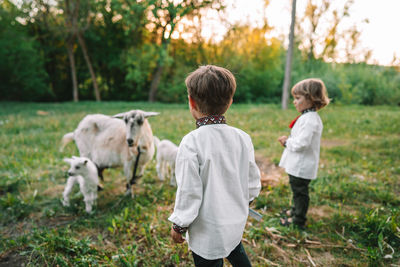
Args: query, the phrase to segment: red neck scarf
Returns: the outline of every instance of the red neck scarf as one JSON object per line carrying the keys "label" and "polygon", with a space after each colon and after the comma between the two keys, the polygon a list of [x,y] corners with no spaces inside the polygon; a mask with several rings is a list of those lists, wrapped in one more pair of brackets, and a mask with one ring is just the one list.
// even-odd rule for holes
{"label": "red neck scarf", "polygon": [[298,116],[290,123],[289,128],[293,128],[294,125],[298,119],[301,115]]}
{"label": "red neck scarf", "polygon": [[289,128],[293,128],[293,127],[300,116],[308,112],[314,112],[317,110],[313,107],[306,109],[301,112],[303,113],[298,116],[290,123]]}

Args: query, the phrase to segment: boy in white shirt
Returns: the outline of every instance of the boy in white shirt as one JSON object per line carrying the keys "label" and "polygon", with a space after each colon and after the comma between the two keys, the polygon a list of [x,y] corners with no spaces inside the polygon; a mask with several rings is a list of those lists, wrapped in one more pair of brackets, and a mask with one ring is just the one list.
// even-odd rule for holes
{"label": "boy in white shirt", "polygon": [[323,128],[322,122],[316,111],[317,111],[329,104],[329,100],[326,88],[323,82],[318,79],[306,79],[298,83],[292,88],[291,92],[294,98],[293,104],[298,112],[302,113],[288,126],[292,129],[289,137],[285,136],[278,137],[278,141],[285,147],[279,165],[285,169],[289,176],[289,180],[293,195],[292,204],[292,209],[287,209],[282,211],[281,225],[286,226],[293,224],[304,230],[309,202],[309,192],[308,188],[311,180],[316,179],[318,167],[320,150],[320,141]]}
{"label": "boy in white shirt", "polygon": [[261,187],[259,170],[255,162],[253,145],[250,136],[241,130],[227,125],[223,115],[231,105],[236,88],[235,78],[229,70],[216,66],[208,65],[200,67],[186,78],[190,112],[196,121],[197,129],[192,131],[183,138],[180,144],[176,162],[176,171],[177,189],[174,213],[168,218],[173,224],[171,231],[171,236],[176,243],[182,243],[185,239],[181,236],[187,231],[187,238],[196,266],[223,266],[223,258],[227,258],[233,266],[251,266],[250,262],[242,245],[241,241],[248,215],[249,203],[259,194]]}

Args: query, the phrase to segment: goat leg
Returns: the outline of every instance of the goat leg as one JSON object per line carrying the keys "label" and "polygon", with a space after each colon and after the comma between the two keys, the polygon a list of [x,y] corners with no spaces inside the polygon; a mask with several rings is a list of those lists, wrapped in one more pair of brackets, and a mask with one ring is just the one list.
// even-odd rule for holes
{"label": "goat leg", "polygon": [[76,177],[72,176],[70,176],[67,181],[67,183],[63,193],[63,202],[62,200],[63,205],[67,207],[70,206],[69,196],[76,181]]}
{"label": "goat leg", "polygon": [[101,180],[102,181],[104,182],[103,172],[105,168],[106,167],[101,167],[97,166],[97,163],[96,165],[98,173],[98,175]]}
{"label": "goat leg", "polygon": [[[96,164],[95,164],[97,168],[98,176],[101,180],[103,183],[104,181],[103,172],[105,168],[106,167],[100,167]],[[104,188],[102,184],[100,182],[97,187],[97,190],[100,191],[104,190]]]}
{"label": "goat leg", "polygon": [[133,172],[132,177],[129,183],[129,187],[128,188],[132,185],[136,183],[136,178],[140,178],[136,176],[137,169],[140,158],[141,153],[140,148],[139,146],[137,149],[138,150],[138,154],[136,158],[135,165],[134,163],[134,168]]}

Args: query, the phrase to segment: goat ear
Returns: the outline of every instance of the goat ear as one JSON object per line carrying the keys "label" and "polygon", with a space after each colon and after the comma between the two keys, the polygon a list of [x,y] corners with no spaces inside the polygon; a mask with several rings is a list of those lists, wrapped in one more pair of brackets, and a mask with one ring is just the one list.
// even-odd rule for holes
{"label": "goat ear", "polygon": [[155,116],[161,114],[158,112],[143,112],[143,114],[145,118]]}
{"label": "goat ear", "polygon": [[66,162],[70,164],[72,161],[72,159],[70,158],[65,158],[63,159],[65,163]]}
{"label": "goat ear", "polygon": [[88,160],[84,160],[84,163],[82,164],[86,165],[88,162]]}
{"label": "goat ear", "polygon": [[126,113],[120,113],[115,115],[111,116],[114,118],[123,118],[125,114]]}

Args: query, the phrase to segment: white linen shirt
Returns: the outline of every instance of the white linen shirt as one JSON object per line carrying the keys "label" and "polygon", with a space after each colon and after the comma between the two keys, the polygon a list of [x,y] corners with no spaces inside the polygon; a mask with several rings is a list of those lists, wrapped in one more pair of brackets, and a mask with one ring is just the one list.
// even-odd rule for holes
{"label": "white linen shirt", "polygon": [[322,122],[317,112],[308,112],[301,115],[296,122],[293,127],[290,135],[286,142],[286,147],[283,152],[279,165],[279,166],[284,168],[287,173],[293,176],[306,179],[316,179],[317,175],[320,151],[320,143],[323,127]]}
{"label": "white linen shirt", "polygon": [[176,161],[176,170],[177,189],[175,205],[173,214],[169,217],[170,221],[182,227],[188,227],[187,239],[190,249],[199,256],[209,260],[227,257],[230,253],[241,241],[248,215],[249,202],[258,196],[261,188],[260,177],[260,172],[255,162],[253,145],[250,136],[241,130],[224,124],[213,124],[202,126],[186,135],[180,143]]}

